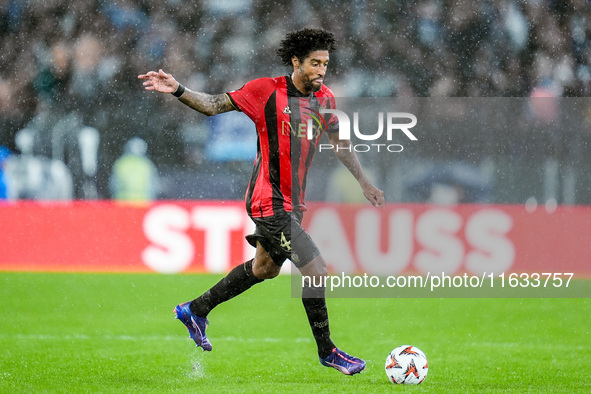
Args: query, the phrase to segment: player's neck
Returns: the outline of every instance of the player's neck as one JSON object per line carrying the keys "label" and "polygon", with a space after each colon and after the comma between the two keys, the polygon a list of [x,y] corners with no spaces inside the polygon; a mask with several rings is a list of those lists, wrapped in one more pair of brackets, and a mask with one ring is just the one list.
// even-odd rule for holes
{"label": "player's neck", "polygon": [[310,95],[311,91],[310,89],[306,89],[306,86],[298,76],[295,71],[291,74],[291,78],[294,85],[302,94],[307,96]]}

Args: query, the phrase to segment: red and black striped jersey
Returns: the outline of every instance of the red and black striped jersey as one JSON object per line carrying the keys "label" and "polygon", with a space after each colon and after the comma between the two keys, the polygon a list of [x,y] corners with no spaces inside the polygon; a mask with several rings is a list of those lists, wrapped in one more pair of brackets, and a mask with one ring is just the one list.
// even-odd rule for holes
{"label": "red and black striped jersey", "polygon": [[[261,78],[250,81],[238,90],[227,93],[232,103],[236,109],[245,113],[255,124],[258,136],[257,145],[257,153],[250,182],[246,194],[246,206],[248,214],[252,217],[269,217],[284,212],[295,210],[305,210],[304,199],[307,175],[317,146],[323,131],[332,132],[338,130],[338,118],[332,114],[325,122],[318,111],[322,108],[335,108],[334,96],[331,90],[323,85],[319,91],[306,96],[297,89],[289,76],[274,78]],[[308,119],[312,119],[313,137],[308,139]]]}

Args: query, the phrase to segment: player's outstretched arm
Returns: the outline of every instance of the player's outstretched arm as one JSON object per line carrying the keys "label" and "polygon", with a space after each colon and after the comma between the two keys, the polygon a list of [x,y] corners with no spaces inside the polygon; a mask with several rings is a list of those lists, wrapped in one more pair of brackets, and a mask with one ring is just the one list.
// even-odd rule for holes
{"label": "player's outstretched arm", "polygon": [[361,187],[364,195],[369,202],[376,207],[383,207],[385,202],[384,194],[383,191],[374,186],[365,176],[363,173],[362,167],[356,154],[350,147],[351,143],[349,140],[340,140],[338,137],[338,133],[327,133],[330,142],[333,146],[337,146],[340,148],[334,150],[337,157],[346,167],[357,180]]}
{"label": "player's outstretched arm", "polygon": [[[196,92],[183,87],[184,91],[179,98],[181,102],[197,111],[209,116],[215,115],[221,113],[230,111],[235,109],[226,94],[212,95],[200,92]],[[181,86],[172,75],[165,73],[161,68],[158,72],[150,71],[148,73],[139,75],[138,78],[145,80],[143,84],[146,90],[151,91],[155,91],[163,93],[175,93]]]}

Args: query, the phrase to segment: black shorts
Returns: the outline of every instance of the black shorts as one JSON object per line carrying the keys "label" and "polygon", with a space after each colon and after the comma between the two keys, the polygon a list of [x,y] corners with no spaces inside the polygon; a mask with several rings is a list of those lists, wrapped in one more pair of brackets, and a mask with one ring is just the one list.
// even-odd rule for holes
{"label": "black shorts", "polygon": [[297,268],[303,267],[319,255],[320,251],[308,233],[302,228],[301,224],[302,214],[290,212],[265,218],[251,218],[256,225],[255,233],[250,235],[246,236],[248,243],[255,247],[258,241],[276,264],[282,266],[286,259],[291,260]]}

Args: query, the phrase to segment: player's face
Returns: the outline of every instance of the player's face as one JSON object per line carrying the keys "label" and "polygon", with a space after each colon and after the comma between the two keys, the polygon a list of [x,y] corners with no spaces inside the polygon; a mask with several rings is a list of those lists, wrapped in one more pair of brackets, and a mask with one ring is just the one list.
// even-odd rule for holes
{"label": "player's face", "polygon": [[329,51],[315,51],[310,53],[306,59],[302,62],[296,59],[294,61],[294,82],[298,88],[304,87],[303,93],[307,93],[319,91],[322,86],[329,61]]}

